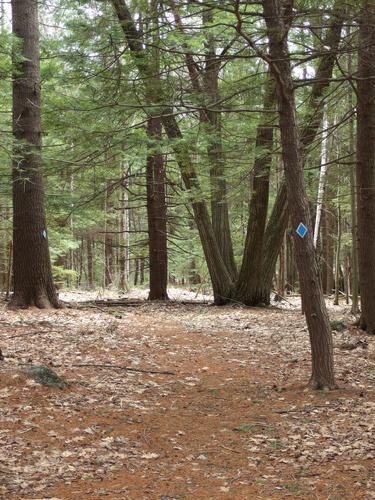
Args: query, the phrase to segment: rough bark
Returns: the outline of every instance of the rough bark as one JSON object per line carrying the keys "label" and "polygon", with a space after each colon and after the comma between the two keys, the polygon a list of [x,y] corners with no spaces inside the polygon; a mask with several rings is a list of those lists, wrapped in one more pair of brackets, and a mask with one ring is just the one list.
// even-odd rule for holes
{"label": "rough bark", "polygon": [[151,93],[148,83],[152,77],[152,64],[142,43],[142,34],[137,30],[129,10],[124,0],[112,0],[112,4],[116,13],[141,77],[145,83],[146,102],[160,106],[160,117],[167,136],[172,142],[174,152],[185,187],[191,195],[191,200],[195,221],[197,226],[211,279],[215,304],[219,305],[227,303],[231,298],[233,291],[233,280],[225,264],[213,230],[207,206],[204,200],[195,168],[186,145],[182,141],[182,133],[170,107],[165,107],[163,100],[164,87],[162,81],[160,84],[159,93],[156,101],[154,89]]}
{"label": "rough bark", "polygon": [[123,291],[128,291],[128,280],[129,272],[126,271],[129,269],[129,260],[127,242],[128,242],[127,233],[130,229],[129,224],[129,208],[127,205],[127,200],[128,196],[125,188],[126,186],[126,182],[124,178],[124,189],[122,190],[120,211],[119,215],[120,219],[120,233],[119,256],[119,289]]}
{"label": "rough bark", "polygon": [[374,222],[375,214],[375,27],[375,0],[364,0],[361,5],[362,11],[360,17],[358,63],[357,106],[357,197],[358,201],[357,210],[359,253],[359,277],[361,301],[361,310],[360,327],[372,334],[375,334],[375,226]]}
{"label": "rough bark", "polygon": [[258,301],[267,305],[270,303],[270,297],[272,286],[272,280],[274,275],[278,254],[280,250],[286,229],[288,225],[289,215],[287,199],[287,192],[284,180],[278,193],[267,225],[264,240],[264,252],[261,270],[261,277],[256,293],[256,297]]}
{"label": "rough bark", "polygon": [[208,269],[210,274],[214,297],[215,305],[222,305],[227,303],[232,299],[234,282],[225,264],[214,233],[206,203],[202,198],[200,186],[195,170],[186,145],[181,142],[182,135],[174,116],[167,114],[162,117],[165,130],[169,139],[173,140],[178,139],[175,143],[174,148],[175,157],[180,168],[183,181],[187,190],[192,194],[191,204],[193,209],[194,219],[197,226]]}
{"label": "rough bark", "polygon": [[294,95],[294,85],[292,79],[287,36],[288,28],[284,19],[288,19],[290,12],[284,12],[281,5],[281,0],[263,0],[263,6],[269,41],[270,68],[275,79],[277,92],[282,150],[288,201],[293,226],[295,230],[301,221],[306,225],[308,231],[305,237],[301,239],[294,231],[294,241],[301,291],[310,338],[312,354],[312,374],[310,383],[313,388],[334,388],[333,351],[332,335],[319,277],[315,256],[313,241],[312,225],[304,182],[303,163],[300,150]]}
{"label": "rough bark", "polygon": [[286,252],[285,237],[281,247],[279,255],[279,260],[277,278],[277,287],[275,297],[274,299],[277,303],[277,301],[281,301],[284,296],[285,284],[285,267],[286,259],[285,261],[286,253]]}
{"label": "rough bark", "polygon": [[60,306],[53,281],[50,259],[44,204],[41,150],[42,141],[41,137],[39,45],[38,16],[38,3],[34,0],[12,0],[13,32],[20,40],[20,54],[14,53],[13,98],[13,134],[15,139],[12,170],[13,186],[13,257],[14,289],[10,304],[12,308],[35,306],[40,308]]}
{"label": "rough bark", "polygon": [[[351,205],[351,231],[352,239],[351,266],[350,276],[351,282],[352,301],[351,310],[352,314],[357,315],[359,310],[358,304],[359,286],[358,254],[357,223],[357,215],[356,178],[356,174],[354,166],[350,165],[350,171],[349,175],[350,181]],[[352,117],[350,124],[350,131],[349,150],[352,158],[354,158],[354,121]],[[350,101],[352,101],[351,94],[352,96],[352,91],[350,88]]]}
{"label": "rough bark", "polygon": [[[202,107],[199,112],[200,122],[208,136],[208,143],[207,152],[210,169],[211,197],[211,217],[213,229],[223,260],[233,280],[237,279],[238,273],[234,256],[229,217],[229,209],[227,197],[227,183],[225,177],[225,153],[222,146],[222,134],[219,85],[219,75],[222,59],[217,53],[214,37],[208,33],[206,45],[205,67],[202,76],[192,54],[187,45],[183,43],[183,48],[185,52],[185,63],[188,71],[192,89],[199,101]],[[169,0],[176,25],[183,34],[184,28],[178,10],[174,2]],[[212,10],[203,11],[203,23],[212,23],[213,19]]]}
{"label": "rough bark", "polygon": [[[346,13],[342,0],[336,0],[332,14],[332,18],[325,38],[321,45],[326,49],[319,62],[316,73],[316,78],[313,84],[307,105],[308,112],[303,126],[300,133],[300,141],[302,148],[302,158],[306,158],[310,146],[315,139],[321,125],[324,109],[323,96],[329,86],[341,37],[342,28]],[[246,276],[242,275],[237,285],[237,300],[249,305],[260,303],[269,304],[273,278],[279,251],[288,222],[288,210],[285,181],[281,183],[266,229],[264,240],[262,265],[254,268],[253,274],[258,273],[259,277],[251,295],[249,291],[243,298],[239,292],[241,288],[246,290],[247,285],[242,282]],[[249,261],[246,267],[252,266]]]}
{"label": "rough bark", "polygon": [[147,129],[150,151],[147,160],[147,205],[148,221],[149,243],[149,265],[150,285],[149,300],[168,300],[167,289],[168,272],[167,251],[167,219],[165,195],[165,168],[163,154],[158,148],[158,142],[160,144],[162,129],[161,121],[159,117],[150,116],[148,120],[148,125]]}
{"label": "rough bark", "polygon": [[[256,146],[258,152],[254,164],[252,182],[252,194],[249,209],[249,216],[242,262],[236,288],[236,296],[237,300],[247,305],[255,306],[261,303],[269,304],[269,295],[264,297],[264,275],[260,271],[264,266],[273,273],[275,268],[269,260],[274,257],[273,249],[269,248],[271,255],[265,253],[264,248],[268,206],[270,174],[270,169],[272,161],[274,118],[267,114],[276,106],[276,97],[273,79],[268,77],[265,86],[263,109],[266,113],[266,120],[257,127]],[[279,252],[280,246],[276,246],[276,259]],[[274,211],[279,216],[278,209]],[[272,244],[279,243],[272,240]],[[281,242],[283,236],[281,232]]]}
{"label": "rough bark", "polygon": [[322,235],[322,245],[323,249],[322,256],[323,254],[322,263],[322,274],[323,292],[328,295],[332,294],[334,283],[333,271],[334,247],[334,241],[333,236],[335,223],[333,211],[333,207],[330,204],[328,195],[329,191],[325,193],[326,199],[324,204]]}
{"label": "rough bark", "polygon": [[[341,208],[339,203],[337,210],[337,238],[335,254],[335,286],[334,301],[334,305],[339,305],[340,285],[340,265],[341,243],[341,237],[342,233],[341,228]],[[339,191],[337,197],[339,201]]]}
{"label": "rough bark", "polygon": [[104,283],[105,287],[110,286],[113,282],[114,266],[113,245],[114,247],[113,234],[112,219],[114,206],[113,201],[111,197],[114,189],[112,184],[109,180],[107,183],[105,203],[106,222],[105,224],[104,247],[104,258],[105,262],[104,277]]}
{"label": "rough bark", "polygon": [[[212,35],[208,33],[207,40],[207,50],[205,60],[205,68],[203,81],[205,93],[207,97],[208,106],[201,116],[201,122],[205,119],[208,136],[208,142],[207,151],[210,168],[211,198],[211,214],[213,230],[222,255],[223,260],[233,280],[237,278],[238,274],[235,262],[233,248],[229,218],[229,210],[227,196],[227,185],[225,177],[225,157],[222,142],[221,112],[216,109],[220,107],[219,80],[219,73],[221,66],[221,58],[216,53],[215,41]],[[210,10],[203,13],[203,19],[205,23],[213,23],[212,11]],[[209,108],[215,106],[215,111]]]}
{"label": "rough bark", "polygon": [[[160,116],[151,114],[148,118],[147,132],[149,152],[147,158],[146,174],[148,226],[149,240],[149,282],[150,288],[148,300],[167,300],[168,266],[167,237],[167,211],[165,191],[166,181],[165,163],[161,148],[162,130],[162,124]],[[158,0],[151,0],[150,4],[152,29],[152,37],[153,83],[155,83],[155,92],[158,92],[160,85],[160,56],[159,45],[160,41]],[[157,100],[157,95],[151,101]],[[148,94],[153,93],[151,88]]]}

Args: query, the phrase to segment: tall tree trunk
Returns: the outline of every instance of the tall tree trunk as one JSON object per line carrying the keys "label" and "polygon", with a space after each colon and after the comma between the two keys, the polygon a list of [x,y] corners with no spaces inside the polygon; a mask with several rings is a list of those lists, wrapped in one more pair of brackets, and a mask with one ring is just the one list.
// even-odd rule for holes
{"label": "tall tree trunk", "polygon": [[[162,126],[160,115],[149,115],[147,130],[149,149],[146,171],[148,227],[149,239],[149,300],[167,300],[168,268],[167,227],[166,184],[166,175],[164,158],[161,150]],[[158,92],[160,87],[159,18],[159,0],[151,0],[150,8],[151,12],[152,32],[153,32],[152,41],[154,91]],[[152,104],[158,98],[152,97]]]}
{"label": "tall tree trunk", "polygon": [[361,304],[361,310],[360,327],[372,334],[375,334],[375,226],[374,222],[375,216],[375,82],[375,0],[364,0],[361,5],[362,11],[360,16],[358,61],[357,106],[357,194],[358,202],[357,211],[359,250],[358,254],[359,260],[359,273]]}
{"label": "tall tree trunk", "polygon": [[281,140],[289,209],[294,230],[299,226],[300,222],[304,223],[308,230],[303,239],[294,232],[294,238],[296,257],[299,274],[301,291],[310,338],[312,353],[312,374],[310,383],[313,388],[335,388],[333,361],[333,346],[329,320],[320,283],[313,242],[312,225],[304,182],[303,163],[300,153],[294,94],[294,85],[292,79],[287,35],[288,29],[285,20],[289,18],[292,12],[284,12],[281,5],[281,0],[263,0],[263,6],[269,41],[270,68],[275,79],[278,99]]}
{"label": "tall tree trunk", "polygon": [[[357,222],[357,215],[356,178],[356,174],[354,165],[349,166],[350,171],[349,175],[350,181],[351,205],[351,229],[352,241],[351,264],[351,270],[350,274],[352,299],[351,311],[353,315],[357,315],[359,310],[358,302],[359,284],[358,253]],[[350,158],[354,158],[355,153],[354,150],[354,119],[351,117],[350,126],[350,135],[349,142]],[[352,94],[352,89],[350,89],[350,93]]]}
{"label": "tall tree trunk", "polygon": [[42,172],[41,146],[42,142],[40,109],[41,105],[40,91],[39,42],[38,17],[38,2],[34,0],[12,0],[13,32],[21,41],[21,54],[14,54],[13,99],[13,132],[15,140],[12,172],[13,176],[13,253],[14,291],[10,303],[12,308],[34,306],[41,308],[60,306],[53,281],[49,251],[44,204],[44,196]]}
{"label": "tall tree trunk", "polygon": [[168,137],[172,142],[174,152],[185,187],[191,195],[191,200],[194,216],[200,237],[211,279],[215,303],[219,305],[227,303],[233,295],[233,280],[225,264],[213,230],[208,210],[203,195],[195,168],[186,145],[182,140],[183,136],[176,120],[170,107],[165,107],[163,100],[165,89],[162,84],[156,101],[155,93],[150,91],[149,84],[153,74],[149,53],[143,46],[142,34],[137,29],[126,4],[125,0],[111,0],[116,13],[141,77],[145,83],[145,90],[147,102],[160,106],[161,121]]}
{"label": "tall tree trunk", "polygon": [[[355,144],[354,121],[354,116],[351,116],[349,124],[349,152],[351,164],[349,166],[350,191],[351,203],[351,234],[352,238],[350,256],[351,254],[350,271],[351,308],[352,315],[357,315],[359,311],[358,299],[359,291],[358,248],[357,221],[357,208],[356,185],[356,171],[354,163],[355,159]],[[348,101],[349,109],[353,110],[353,89],[351,85],[348,85]],[[352,54],[349,50],[348,57],[348,74],[352,74],[353,66]],[[351,32],[350,25],[347,29],[347,37],[350,38]]]}
{"label": "tall tree trunk", "polygon": [[199,182],[188,150],[186,145],[181,142],[182,134],[174,117],[170,114],[162,116],[163,124],[169,139],[173,140],[177,139],[174,145],[174,153],[178,164],[180,168],[183,181],[187,190],[192,193],[192,198],[191,202],[193,210],[195,223],[196,223],[210,276],[213,290],[215,305],[221,305],[228,303],[232,299],[234,288],[234,282],[225,264],[214,233],[206,203],[203,199],[196,200],[198,192],[202,196]]}
{"label": "tall tree trunk", "polygon": [[[336,0],[333,8],[332,17],[323,43],[324,51],[317,68],[315,81],[312,87],[308,102],[308,112],[300,134],[300,140],[303,152],[302,157],[304,161],[308,153],[309,146],[313,143],[322,121],[324,108],[324,103],[322,99],[330,83],[336,56],[340,41],[343,22],[346,12],[341,0]],[[281,182],[264,237],[263,261],[261,267],[256,269],[260,276],[257,287],[253,288],[253,298],[249,293],[243,299],[237,293],[237,299],[249,304],[262,303],[269,304],[273,278],[278,254],[288,222],[288,208],[285,182]],[[237,290],[243,287],[242,278],[237,285]]]}
{"label": "tall tree trunk", "polygon": [[[211,199],[211,213],[213,230],[222,255],[223,260],[233,280],[236,280],[238,274],[235,262],[233,248],[229,218],[229,210],[227,196],[227,183],[225,177],[225,159],[222,141],[221,113],[216,109],[220,107],[219,80],[219,74],[221,66],[221,58],[216,53],[216,46],[214,38],[210,32],[207,36],[207,47],[204,76],[203,80],[205,93],[207,94],[208,106],[201,115],[201,121],[206,121],[208,137],[208,145],[207,150],[210,167]],[[204,23],[213,23],[212,9],[203,13],[203,19]],[[210,106],[215,108],[213,111]]]}
{"label": "tall tree trunk", "polygon": [[159,117],[150,116],[148,120],[148,125],[147,130],[149,142],[150,152],[147,159],[147,210],[148,214],[150,285],[149,300],[168,300],[167,289],[168,272],[167,251],[167,219],[165,193],[165,187],[166,183],[164,159],[160,147],[162,131],[162,125]]}
{"label": "tall tree trunk", "polygon": [[[252,180],[252,192],[249,210],[249,216],[242,263],[236,287],[236,298],[242,303],[255,306],[261,303],[269,304],[269,294],[265,297],[263,292],[264,276],[261,270],[264,266],[271,266],[270,273],[274,272],[275,267],[273,263],[274,253],[270,254],[271,264],[265,256],[264,248],[266,239],[265,233],[267,218],[269,191],[270,171],[272,157],[274,118],[268,114],[276,104],[276,97],[273,79],[269,76],[265,85],[263,109],[266,113],[266,120],[257,127],[256,147],[258,152],[254,164]],[[280,231],[281,243],[273,241],[271,245],[275,245],[276,259],[279,252],[284,232]],[[286,198],[282,200],[286,207]],[[277,210],[278,218],[282,214]],[[288,221],[285,215],[283,221]]]}
{"label": "tall tree trunk", "polygon": [[[209,32],[206,43],[207,47],[205,62],[205,69],[202,77],[197,64],[187,45],[183,44],[185,55],[185,61],[193,90],[200,101],[204,100],[200,114],[200,123],[205,126],[205,130],[208,134],[208,144],[207,151],[210,168],[211,198],[211,217],[214,234],[225,265],[232,279],[236,279],[238,274],[234,256],[230,225],[227,195],[227,185],[225,177],[225,153],[222,146],[222,136],[221,117],[220,108],[219,75],[222,59],[216,52],[215,38]],[[183,34],[184,28],[178,10],[173,0],[169,0],[177,27]],[[203,10],[203,24],[209,24],[213,22],[212,9]],[[216,110],[210,109],[212,106]]]}
{"label": "tall tree trunk", "polygon": [[270,296],[272,288],[272,281],[274,274],[278,255],[283,239],[284,234],[288,225],[289,215],[287,199],[287,191],[284,179],[278,192],[266,229],[264,240],[264,245],[262,265],[260,271],[261,275],[255,292],[258,302],[268,305],[270,302]]}

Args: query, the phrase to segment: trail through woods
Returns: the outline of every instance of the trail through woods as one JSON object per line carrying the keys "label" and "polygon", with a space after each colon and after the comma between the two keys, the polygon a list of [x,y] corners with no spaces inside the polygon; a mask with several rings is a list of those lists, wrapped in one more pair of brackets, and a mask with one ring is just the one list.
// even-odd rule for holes
{"label": "trail through woods", "polygon": [[[250,499],[277,498],[348,499],[375,498],[375,420],[375,341],[372,336],[360,335],[354,327],[334,334],[337,379],[340,389],[332,392],[314,391],[304,388],[310,372],[308,335],[303,316],[297,307],[282,309],[215,307],[203,304],[144,304],[135,307],[75,308],[53,311],[0,311],[0,346],[5,357],[0,363],[0,497],[8,499],[188,499]],[[67,389],[50,388],[38,384],[20,371],[22,363],[47,364],[71,384]],[[169,371],[175,374],[152,374],[98,366],[73,366],[84,365],[118,365],[153,371]],[[342,306],[330,309],[331,319],[348,319]]]}

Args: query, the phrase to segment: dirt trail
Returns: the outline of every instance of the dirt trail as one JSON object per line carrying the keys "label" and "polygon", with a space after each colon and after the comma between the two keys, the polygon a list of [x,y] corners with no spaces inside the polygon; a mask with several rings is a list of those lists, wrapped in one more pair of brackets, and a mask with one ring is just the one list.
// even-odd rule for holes
{"label": "dirt trail", "polygon": [[[218,308],[202,305],[145,305],[133,308],[49,311],[0,312],[0,346],[6,357],[0,364],[0,497],[7,499],[164,499],[258,499],[278,498],[347,499],[375,498],[375,390],[375,340],[366,336],[367,346],[349,350],[344,346],[356,344],[359,334],[354,330],[335,333],[337,377],[341,389],[329,393],[305,389],[309,373],[309,352],[308,337],[303,318],[297,310]],[[54,369],[72,384],[62,390],[40,386],[20,373],[19,364],[30,361],[36,364],[63,365]],[[74,364],[113,364],[153,370],[172,370],[176,375],[138,373],[98,367],[73,367]]]}

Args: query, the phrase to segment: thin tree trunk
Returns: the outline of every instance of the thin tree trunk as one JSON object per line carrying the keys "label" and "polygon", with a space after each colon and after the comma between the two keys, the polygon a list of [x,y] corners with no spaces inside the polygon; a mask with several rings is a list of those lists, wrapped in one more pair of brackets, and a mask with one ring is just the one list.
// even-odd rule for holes
{"label": "thin tree trunk", "polygon": [[139,266],[140,262],[139,264],[140,259],[138,258],[136,258],[135,260],[135,264],[134,281],[134,286],[137,286],[138,284],[139,274],[140,264]]}
{"label": "thin tree trunk", "polygon": [[129,194],[127,190],[128,182],[127,177],[131,178],[131,170],[130,166],[123,172],[123,187],[121,200],[120,223],[121,238],[120,239],[120,284],[119,286],[121,290],[129,290],[130,271],[131,267],[130,250],[131,212],[131,208],[128,203],[129,199]]}
{"label": "thin tree trunk", "polygon": [[344,260],[345,258],[344,265],[344,277],[345,295],[346,303],[348,306],[350,297],[351,292],[350,283],[350,261],[351,263],[350,247],[347,245],[345,245],[345,251],[344,256],[345,254]]}
{"label": "thin tree trunk", "polygon": [[81,238],[81,242],[80,247],[77,254],[78,265],[77,286],[80,287],[82,282],[83,268],[83,260],[84,244],[84,240],[82,236]]}
{"label": "thin tree trunk", "polygon": [[286,286],[287,291],[291,293],[294,291],[295,279],[295,262],[293,248],[293,244],[292,235],[287,230],[286,235],[286,259],[287,263],[286,280],[287,281]]}
{"label": "thin tree trunk", "polygon": [[270,67],[276,82],[279,110],[280,128],[283,159],[287,189],[288,202],[294,231],[299,227],[300,222],[304,223],[308,230],[303,239],[294,232],[296,257],[299,274],[301,291],[310,338],[312,353],[312,374],[310,383],[313,388],[335,388],[333,361],[333,347],[331,329],[322,291],[316,262],[313,241],[312,227],[307,196],[305,191],[303,169],[303,164],[299,149],[299,142],[294,95],[294,87],[292,79],[287,35],[288,29],[283,18],[287,19],[291,12],[283,12],[280,0],[263,0],[263,6],[269,41]]}
{"label": "thin tree trunk", "polygon": [[328,295],[332,294],[333,284],[333,261],[332,222],[333,215],[332,214],[330,205],[328,203],[327,191],[324,198],[326,198],[323,203],[322,224],[322,241],[321,250],[322,258],[322,284],[323,292]]}
{"label": "thin tree trunk", "polygon": [[275,301],[281,301],[284,296],[285,282],[285,242],[284,240],[281,246],[279,257],[279,268],[277,276],[277,288],[276,292]]}
{"label": "thin tree trunk", "polygon": [[10,303],[12,308],[35,306],[40,308],[60,306],[53,281],[49,250],[44,204],[44,195],[41,164],[41,115],[39,52],[38,3],[34,0],[12,0],[13,34],[22,40],[21,54],[14,54],[13,99],[13,134],[15,139],[12,171],[13,177],[13,256],[14,290]]}
{"label": "thin tree trunk", "polygon": [[140,269],[139,274],[140,272],[140,285],[144,285],[144,274],[145,262],[145,258],[143,257],[142,256],[139,260]]}
{"label": "thin tree trunk", "polygon": [[328,141],[327,132],[328,126],[327,113],[326,111],[323,121],[323,135],[322,139],[321,152],[321,161],[320,170],[318,191],[317,198],[316,213],[313,240],[314,246],[316,249],[318,243],[320,226],[321,220],[323,203],[325,187],[327,167],[328,151]]}
{"label": "thin tree trunk", "polygon": [[93,283],[94,279],[93,274],[93,259],[92,242],[92,238],[91,236],[87,236],[86,240],[87,252],[87,286],[90,291],[93,287]]}
{"label": "thin tree trunk", "polygon": [[[74,183],[74,173],[70,168],[68,171],[69,179],[70,201],[70,205],[71,211],[69,219],[70,233],[71,238],[74,242]],[[69,262],[69,268],[71,271],[75,271],[74,262],[75,249],[70,248],[68,256]],[[72,286],[72,278],[70,274],[68,276],[68,286]]]}
{"label": "thin tree trunk", "polygon": [[5,294],[5,300],[8,301],[9,299],[10,292],[12,279],[12,267],[13,263],[12,262],[12,258],[13,248],[12,241],[10,241],[8,245],[8,254],[6,272]]}
{"label": "thin tree trunk", "polygon": [[[341,242],[341,208],[339,203],[337,211],[337,238],[335,258],[335,288],[334,305],[339,305],[340,281],[340,264]],[[338,198],[339,200],[339,195]]]}
{"label": "thin tree trunk", "polygon": [[127,231],[129,230],[128,219],[128,212],[126,191],[125,188],[122,190],[121,201],[120,200],[121,206],[119,211],[120,223],[119,253],[119,289],[123,291],[127,291],[128,289],[127,280],[128,282],[128,277],[126,272],[127,250]]}
{"label": "thin tree trunk", "polygon": [[105,203],[106,222],[105,226],[104,245],[104,260],[105,264],[104,275],[104,286],[106,287],[110,286],[113,282],[113,239],[112,224],[113,206],[113,202],[111,198],[113,191],[113,187],[112,183],[108,180],[107,185]]}

